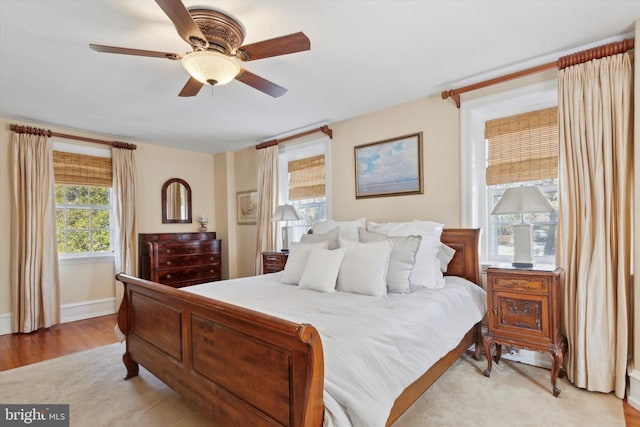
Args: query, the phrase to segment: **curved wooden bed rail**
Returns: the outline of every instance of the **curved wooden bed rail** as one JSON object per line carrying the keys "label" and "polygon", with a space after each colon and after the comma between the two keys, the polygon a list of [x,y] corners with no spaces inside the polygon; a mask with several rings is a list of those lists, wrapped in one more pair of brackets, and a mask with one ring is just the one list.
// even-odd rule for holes
{"label": "curved wooden bed rail", "polygon": [[[168,385],[211,415],[213,424],[224,426],[282,426],[321,427],[323,422],[324,408],[323,398],[324,362],[321,340],[316,328],[307,324],[298,324],[244,308],[120,273],[116,277],[126,288],[118,316],[118,326],[127,338],[127,348],[123,358],[129,378],[137,375],[139,363]],[[480,322],[470,329],[460,343],[412,384],[397,398],[387,421],[389,426],[450,366],[473,344],[480,350],[481,333]],[[440,241],[457,250],[446,274],[460,276],[479,284],[478,243],[479,229],[445,229]]]}

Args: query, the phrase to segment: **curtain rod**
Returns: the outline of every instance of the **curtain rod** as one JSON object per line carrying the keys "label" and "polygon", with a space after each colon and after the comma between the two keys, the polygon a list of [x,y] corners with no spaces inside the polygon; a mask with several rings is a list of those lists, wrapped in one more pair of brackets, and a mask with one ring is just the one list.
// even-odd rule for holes
{"label": "curtain rod", "polygon": [[332,130],[327,124],[322,127],[306,131],[279,139],[274,139],[260,143],[261,144],[256,145],[255,149],[263,149],[271,146],[280,144],[290,140],[302,137],[313,133],[320,132],[325,133],[331,140],[333,135]]}
{"label": "curtain rod", "polygon": [[118,148],[134,150],[138,147],[136,145],[117,141],[108,141],[92,138],[79,136],[56,132],[39,128],[12,124],[10,126],[10,130],[20,134],[24,134],[39,135],[49,137],[59,137],[69,139],[82,141],[107,145]]}
{"label": "curtain rod", "polygon": [[634,39],[630,38],[624,40],[603,45],[561,57],[556,61],[512,73],[455,89],[443,91],[441,95],[442,99],[452,98],[457,107],[460,108],[460,94],[472,91],[529,75],[552,69],[563,69],[568,67],[604,57],[614,55],[625,52],[634,48]]}

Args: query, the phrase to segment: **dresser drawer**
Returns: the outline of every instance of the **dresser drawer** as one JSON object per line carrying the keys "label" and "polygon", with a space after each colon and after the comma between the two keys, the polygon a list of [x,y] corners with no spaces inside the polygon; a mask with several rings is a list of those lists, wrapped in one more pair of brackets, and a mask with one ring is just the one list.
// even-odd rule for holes
{"label": "dresser drawer", "polygon": [[201,283],[206,282],[206,279],[210,279],[210,281],[219,280],[220,270],[217,266],[206,266],[192,267],[158,271],[158,281],[161,283],[170,285],[181,284],[181,282],[197,280]]}
{"label": "dresser drawer", "polygon": [[211,254],[183,255],[178,256],[176,255],[163,255],[158,257],[158,270],[164,270],[182,267],[190,267],[204,265],[220,264],[220,254],[209,253]]}
{"label": "dresser drawer", "polygon": [[542,293],[548,293],[550,288],[550,278],[542,276],[507,275],[491,275],[491,285],[495,291],[501,290],[516,291]]}
{"label": "dresser drawer", "polygon": [[192,241],[194,242],[174,243],[159,245],[157,250],[159,258],[160,257],[179,255],[185,255],[218,252],[220,251],[219,246],[219,241]]}

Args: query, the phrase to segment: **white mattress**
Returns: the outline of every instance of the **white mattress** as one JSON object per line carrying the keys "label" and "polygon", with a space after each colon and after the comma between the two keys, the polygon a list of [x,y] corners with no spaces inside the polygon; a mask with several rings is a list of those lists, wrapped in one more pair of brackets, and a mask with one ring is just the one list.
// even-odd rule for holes
{"label": "white mattress", "polygon": [[279,283],[280,272],[258,276],[192,286],[180,289],[249,308],[298,323],[311,323],[319,332],[323,344],[325,368],[324,401],[325,407],[324,426],[384,426],[394,402],[398,395],[443,356],[457,345],[471,326],[480,321],[486,312],[486,294],[481,288],[461,278],[448,276],[443,289],[423,289],[407,294],[390,294],[384,297],[375,297],[343,292],[321,293]]}

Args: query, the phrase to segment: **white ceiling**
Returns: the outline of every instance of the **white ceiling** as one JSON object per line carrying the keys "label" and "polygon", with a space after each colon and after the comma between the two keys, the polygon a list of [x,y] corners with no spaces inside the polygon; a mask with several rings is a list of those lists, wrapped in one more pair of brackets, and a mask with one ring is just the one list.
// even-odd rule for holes
{"label": "white ceiling", "polygon": [[0,116],[70,130],[85,130],[115,138],[209,152],[234,151],[298,129],[332,123],[424,97],[490,77],[555,60],[559,55],[631,33],[635,19],[640,17],[640,1],[588,0],[480,0],[474,1],[334,0],[261,1],[255,0],[184,0],[185,6],[204,5],[222,9],[239,19],[246,28],[246,44],[303,30],[311,41],[311,51],[245,63],[243,67],[290,90],[277,100],[236,81],[212,90],[206,85],[197,97],[181,98],[177,96],[189,77],[178,61],[98,53],[87,47],[91,43],[186,54],[191,49],[178,35],[171,21],[153,0],[0,0]]}

